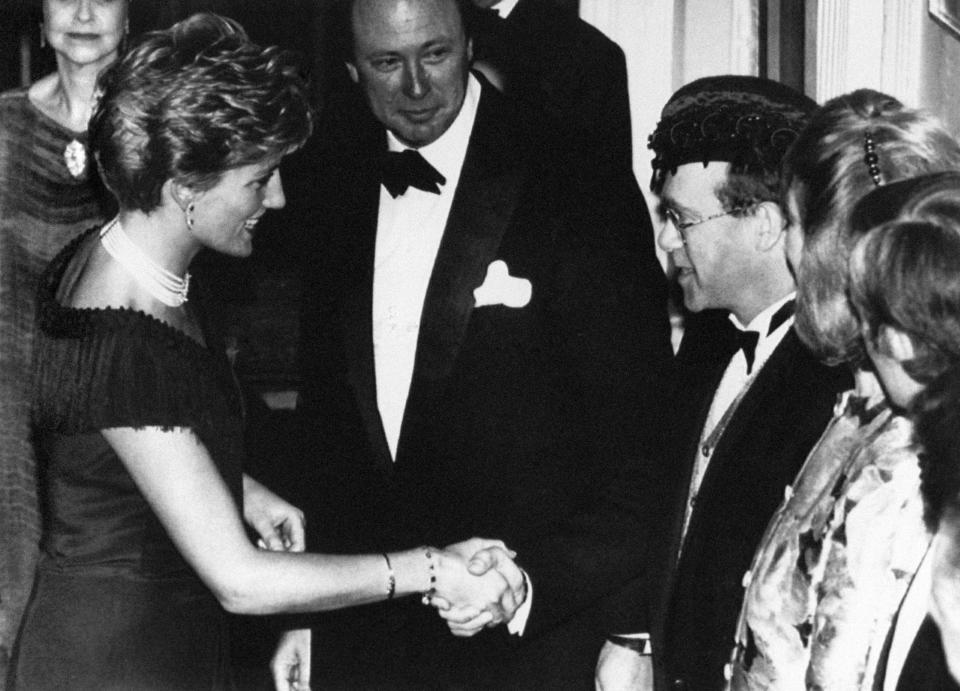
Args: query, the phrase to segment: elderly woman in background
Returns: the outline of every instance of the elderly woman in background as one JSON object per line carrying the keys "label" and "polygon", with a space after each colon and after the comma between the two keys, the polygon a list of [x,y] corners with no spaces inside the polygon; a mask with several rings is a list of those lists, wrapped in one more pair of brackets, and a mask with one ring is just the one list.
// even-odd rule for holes
{"label": "elderly woman in background", "polygon": [[98,183],[87,149],[87,124],[93,103],[97,74],[115,59],[127,29],[128,0],[43,0],[42,7],[41,40],[55,51],[57,70],[26,88],[0,93],[0,556],[0,681],[4,678],[12,645],[33,578],[40,528],[35,472],[36,464],[29,428],[30,370],[36,287],[43,268],[67,242],[85,228],[104,219],[104,205],[113,205]]}
{"label": "elderly woman in background", "polygon": [[787,252],[798,283],[796,327],[801,338],[824,361],[853,368],[856,386],[839,400],[834,417],[786,493],[783,504],[771,520],[744,580],[745,590],[729,677],[732,689],[874,689],[883,673],[883,658],[894,617],[929,544],[919,492],[919,467],[908,420],[891,408],[865,354],[859,323],[848,300],[848,262],[854,241],[850,222],[855,203],[873,188],[908,176],[960,167],[960,146],[935,119],[905,107],[894,98],[871,90],[861,90],[830,100],[816,113],[785,159],[784,170],[789,216]]}
{"label": "elderly woman in background", "polygon": [[[49,513],[38,574],[11,666],[15,689],[215,689],[231,687],[225,611],[247,614],[325,610],[425,592],[456,607],[472,597],[490,602],[492,621],[505,594],[503,579],[493,570],[481,577],[468,574],[466,558],[482,547],[503,545],[476,539],[442,550],[424,546],[387,554],[332,556],[289,552],[303,542],[298,512],[242,473],[242,405],[220,342],[206,327],[187,268],[201,247],[239,258],[250,255],[256,224],[266,210],[284,206],[284,196],[277,168],[282,158],[305,142],[311,127],[304,86],[285,52],[252,44],[237,24],[213,15],[196,15],[166,30],[147,34],[101,77],[102,96],[90,124],[91,140],[105,183],[119,201],[119,216],[74,240],[53,261],[42,278],[39,299],[34,402],[39,444],[44,456]],[[293,661],[277,686],[297,687],[309,681],[303,666]],[[244,519],[273,550],[258,550],[244,533]]]}
{"label": "elderly woman in background", "polygon": [[[850,297],[860,319],[865,347],[890,402],[901,410],[910,408],[930,383],[952,368],[960,368],[960,173],[951,172],[918,177],[879,188],[860,201],[854,215],[853,232],[860,235],[850,260]],[[949,674],[935,623],[926,617],[936,554],[942,550],[929,548],[906,593],[890,642],[884,689],[909,691],[958,689]],[[944,507],[957,499],[956,471],[931,438],[932,456],[921,452],[921,484],[929,529],[935,533]],[[940,572],[953,573],[951,580],[957,577],[956,570],[939,568]],[[950,610],[952,606],[938,609],[941,616]]]}

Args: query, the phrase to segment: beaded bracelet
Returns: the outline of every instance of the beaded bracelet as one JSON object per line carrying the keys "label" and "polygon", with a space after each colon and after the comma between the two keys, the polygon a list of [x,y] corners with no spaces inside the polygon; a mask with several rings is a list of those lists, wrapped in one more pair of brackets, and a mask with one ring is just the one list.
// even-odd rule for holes
{"label": "beaded bracelet", "polygon": [[388,554],[384,552],[382,555],[386,563],[388,571],[388,589],[387,600],[391,600],[394,598],[396,587],[396,583],[395,574],[390,560]]}
{"label": "beaded bracelet", "polygon": [[429,606],[435,592],[436,578],[436,567],[435,556],[433,552],[433,548],[427,546],[423,548],[424,554],[428,563],[429,588],[422,594],[422,603]]}

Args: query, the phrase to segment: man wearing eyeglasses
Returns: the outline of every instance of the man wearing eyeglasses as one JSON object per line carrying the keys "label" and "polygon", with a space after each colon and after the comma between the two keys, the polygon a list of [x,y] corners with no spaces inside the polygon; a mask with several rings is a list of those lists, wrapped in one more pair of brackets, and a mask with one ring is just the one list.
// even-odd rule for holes
{"label": "man wearing eyeglasses", "polygon": [[656,561],[663,577],[635,585],[616,603],[622,618],[618,630],[644,633],[611,636],[598,661],[597,680],[601,689],[650,688],[656,675],[659,688],[702,691],[722,689],[743,588],[742,580],[758,540],[807,454],[826,425],[837,393],[850,385],[846,374],[819,364],[794,335],[792,309],[795,284],[784,254],[786,215],[780,201],[779,170],[782,157],[815,107],[815,102],[782,84],[754,77],[724,76],[699,79],[676,92],[666,105],[649,145],[654,152],[652,189],[658,196],[663,228],[657,240],[670,257],[690,318],[677,358],[679,385],[670,406],[676,420],[662,460],[672,473],[670,488],[676,499]]}

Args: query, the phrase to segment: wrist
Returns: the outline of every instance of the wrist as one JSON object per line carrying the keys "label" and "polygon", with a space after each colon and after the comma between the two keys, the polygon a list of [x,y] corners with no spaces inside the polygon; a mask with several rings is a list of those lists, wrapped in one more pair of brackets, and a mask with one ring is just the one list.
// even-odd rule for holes
{"label": "wrist", "polygon": [[384,558],[387,571],[387,600],[391,600],[394,598],[396,591],[396,578],[391,559],[385,551],[381,556]]}
{"label": "wrist", "polygon": [[524,569],[520,568],[520,572],[522,577],[522,583],[520,596],[518,605],[521,605],[525,603],[529,594],[530,590],[530,583],[529,578],[527,573]]}
{"label": "wrist", "polygon": [[432,591],[436,582],[437,556],[438,549],[431,547],[418,547],[413,549],[391,553],[387,555],[391,562],[393,569],[395,581],[395,595],[399,597],[414,594],[422,594]]}

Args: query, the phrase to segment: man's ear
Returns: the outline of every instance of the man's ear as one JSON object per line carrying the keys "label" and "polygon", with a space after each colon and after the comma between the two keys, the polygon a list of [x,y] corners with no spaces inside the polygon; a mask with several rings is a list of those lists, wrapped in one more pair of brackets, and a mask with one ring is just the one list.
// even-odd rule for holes
{"label": "man's ear", "polygon": [[359,83],[359,74],[357,68],[355,64],[351,62],[345,62],[345,66],[349,75],[351,80],[355,83]]}
{"label": "man's ear", "polygon": [[908,333],[898,328],[888,325],[881,325],[877,337],[878,345],[881,352],[887,354],[900,363],[914,359],[915,355],[915,347],[911,337]]}
{"label": "man's ear", "polygon": [[763,252],[770,251],[785,239],[785,227],[786,219],[783,211],[777,203],[770,201],[758,203],[753,212],[753,216],[756,223],[756,235],[757,249]]}

